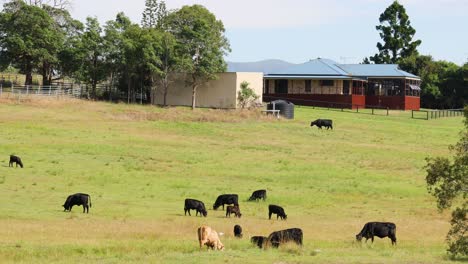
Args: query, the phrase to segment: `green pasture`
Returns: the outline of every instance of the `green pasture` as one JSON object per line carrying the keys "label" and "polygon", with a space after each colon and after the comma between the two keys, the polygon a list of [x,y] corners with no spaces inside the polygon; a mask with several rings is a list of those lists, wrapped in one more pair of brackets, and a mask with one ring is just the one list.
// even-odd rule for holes
{"label": "green pasture", "polygon": [[[444,240],[449,227],[449,214],[438,214],[433,198],[427,194],[424,169],[425,157],[449,154],[448,145],[456,142],[462,126],[462,117],[431,120],[410,119],[411,113],[391,111],[389,116],[302,107],[296,108],[296,118],[292,121],[262,116],[260,112],[230,111],[199,109],[192,111],[186,108],[161,108],[68,100],[51,100],[40,99],[21,102],[0,99],[0,263],[7,263],[329,263],[447,263]],[[273,231],[294,227],[303,228],[305,245],[301,248],[291,245],[275,250],[259,250],[249,243],[249,236],[267,235]],[[397,225],[398,246],[392,247],[389,239],[376,239],[373,245],[355,243],[354,238],[366,221],[391,221]],[[225,234],[220,237],[226,248],[223,252],[199,250],[196,229],[203,223]],[[239,193],[242,218],[225,218],[223,210],[213,211],[212,206],[218,194]],[[72,212],[63,212],[62,205],[68,194],[83,192],[91,195],[92,203],[89,214],[82,214],[82,207],[74,207]],[[184,216],[183,203],[185,198],[201,199],[208,208],[208,218]],[[267,220],[269,203],[283,206],[288,216],[288,221]],[[334,120],[334,131],[309,128],[310,121],[317,118],[329,118]],[[247,202],[248,196],[256,189],[268,189],[267,202]],[[25,169],[7,167],[9,154],[16,154],[23,159]],[[244,231],[244,239],[234,239],[232,232],[234,224],[240,224]]]}

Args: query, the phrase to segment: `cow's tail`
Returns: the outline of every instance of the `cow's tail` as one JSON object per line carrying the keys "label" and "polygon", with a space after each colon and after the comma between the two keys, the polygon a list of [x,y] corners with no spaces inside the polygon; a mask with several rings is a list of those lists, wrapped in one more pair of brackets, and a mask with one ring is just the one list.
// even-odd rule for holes
{"label": "cow's tail", "polygon": [[88,195],[89,205],[89,207],[92,207],[91,199],[90,195]]}

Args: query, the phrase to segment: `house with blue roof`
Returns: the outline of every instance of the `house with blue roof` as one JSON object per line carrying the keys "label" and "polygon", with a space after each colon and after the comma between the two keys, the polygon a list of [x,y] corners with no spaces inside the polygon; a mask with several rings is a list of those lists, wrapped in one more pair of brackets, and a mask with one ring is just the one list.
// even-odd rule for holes
{"label": "house with blue roof", "polygon": [[305,105],[355,109],[369,107],[408,110],[420,110],[420,88],[421,78],[400,69],[394,64],[340,64],[328,59],[319,58],[280,71],[264,74],[264,82],[263,97],[264,101],[270,101],[278,99],[285,99],[299,105]]}

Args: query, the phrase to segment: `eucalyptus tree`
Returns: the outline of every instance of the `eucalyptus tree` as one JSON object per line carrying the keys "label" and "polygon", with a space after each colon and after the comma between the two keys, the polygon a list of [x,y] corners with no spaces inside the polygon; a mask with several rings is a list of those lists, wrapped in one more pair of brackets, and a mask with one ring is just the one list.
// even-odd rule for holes
{"label": "eucalyptus tree", "polygon": [[44,63],[57,63],[57,55],[63,42],[64,38],[60,31],[56,30],[56,24],[49,14],[42,8],[28,5],[19,0],[6,3],[0,15],[0,67],[4,68],[11,65],[17,68],[26,75],[25,82],[26,86],[32,84],[32,73],[44,67]]}
{"label": "eucalyptus tree", "polygon": [[196,93],[199,86],[206,82],[217,78],[216,73],[224,72],[227,67],[224,57],[230,50],[229,42],[224,34],[225,30],[222,21],[216,19],[214,15],[204,7],[200,5],[194,5],[190,6],[185,6],[173,13],[169,14],[167,21],[168,31],[174,35],[178,43],[177,52],[181,71],[186,74],[186,85],[192,89],[192,109],[196,108]]}

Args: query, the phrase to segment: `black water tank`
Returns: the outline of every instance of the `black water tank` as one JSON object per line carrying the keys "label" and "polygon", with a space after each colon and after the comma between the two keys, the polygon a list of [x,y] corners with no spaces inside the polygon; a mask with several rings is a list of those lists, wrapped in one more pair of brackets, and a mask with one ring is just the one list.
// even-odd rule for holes
{"label": "black water tank", "polygon": [[283,100],[274,100],[276,101],[271,101],[267,106],[267,110],[280,110],[280,115],[281,115],[285,118],[290,119],[294,119],[294,104],[290,102]]}

